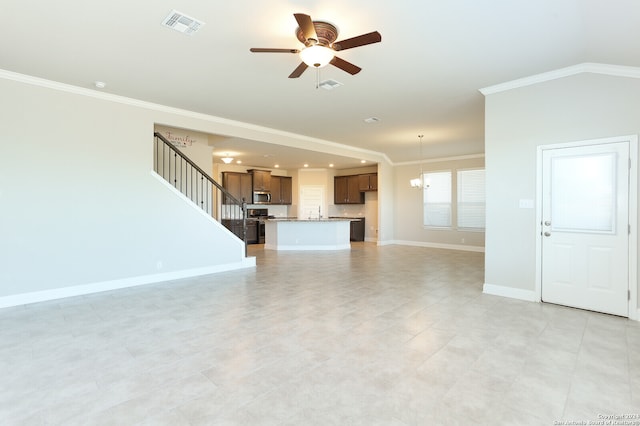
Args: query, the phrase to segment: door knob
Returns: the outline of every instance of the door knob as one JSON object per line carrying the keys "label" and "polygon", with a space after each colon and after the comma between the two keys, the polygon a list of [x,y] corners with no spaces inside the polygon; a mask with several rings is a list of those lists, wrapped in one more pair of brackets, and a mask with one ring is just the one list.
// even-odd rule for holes
{"label": "door knob", "polygon": [[548,237],[552,234],[551,233],[547,231],[547,232],[544,233],[544,236]]}
{"label": "door knob", "polygon": [[547,220],[547,221],[544,222],[545,227],[546,226],[550,226],[551,224],[551,222]]}

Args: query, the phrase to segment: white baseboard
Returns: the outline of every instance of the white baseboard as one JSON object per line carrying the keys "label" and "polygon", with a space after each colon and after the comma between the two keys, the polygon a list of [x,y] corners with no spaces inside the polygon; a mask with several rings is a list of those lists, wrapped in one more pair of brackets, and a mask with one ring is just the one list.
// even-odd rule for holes
{"label": "white baseboard", "polygon": [[495,285],[486,283],[483,286],[483,293],[493,295],[528,301],[535,302],[540,302],[540,301],[535,291]]}
{"label": "white baseboard", "polygon": [[448,244],[439,243],[423,242],[416,241],[398,240],[394,240],[392,241],[388,241],[383,244],[379,243],[379,245],[386,245],[391,244],[413,246],[432,248],[443,249],[455,250],[477,252],[485,252],[485,246],[472,246],[468,245]]}
{"label": "white baseboard", "polygon": [[47,290],[0,297],[0,308],[11,307],[89,294],[132,287],[198,276],[239,269],[247,268],[256,266],[256,261],[255,257],[245,257],[240,262],[213,266],[148,275],[93,283]]}

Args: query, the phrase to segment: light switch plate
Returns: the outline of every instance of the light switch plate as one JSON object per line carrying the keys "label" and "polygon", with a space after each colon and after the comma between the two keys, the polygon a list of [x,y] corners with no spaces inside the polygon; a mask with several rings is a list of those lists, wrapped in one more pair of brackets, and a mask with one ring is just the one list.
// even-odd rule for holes
{"label": "light switch plate", "polygon": [[530,199],[520,199],[519,202],[519,208],[526,209],[533,209],[534,207],[534,200]]}

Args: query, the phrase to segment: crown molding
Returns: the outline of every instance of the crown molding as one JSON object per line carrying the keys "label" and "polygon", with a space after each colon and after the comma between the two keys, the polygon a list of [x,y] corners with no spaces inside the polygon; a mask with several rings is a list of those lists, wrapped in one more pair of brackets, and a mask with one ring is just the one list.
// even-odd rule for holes
{"label": "crown molding", "polygon": [[435,163],[452,161],[456,161],[472,159],[484,158],[486,154],[482,153],[474,154],[456,156],[437,158],[426,158],[422,160],[416,160],[404,162],[398,162],[393,164],[393,166],[400,166],[422,164]]}
{"label": "crown molding", "polygon": [[583,73],[589,73],[632,78],[640,78],[640,68],[636,67],[594,63],[582,63],[576,65],[526,77],[495,85],[480,89],[479,90],[484,96],[528,86],[544,82],[575,75]]}
{"label": "crown molding", "polygon": [[228,126],[249,130],[260,133],[307,142],[335,149],[351,151],[348,155],[343,153],[337,155],[359,158],[365,157],[369,161],[384,161],[388,164],[393,164],[390,158],[384,153],[302,135],[243,122],[218,117],[211,115],[167,106],[118,95],[111,94],[100,91],[45,79],[28,75],[0,69],[0,79],[4,79],[79,95],[151,110],[166,113],[173,114]]}

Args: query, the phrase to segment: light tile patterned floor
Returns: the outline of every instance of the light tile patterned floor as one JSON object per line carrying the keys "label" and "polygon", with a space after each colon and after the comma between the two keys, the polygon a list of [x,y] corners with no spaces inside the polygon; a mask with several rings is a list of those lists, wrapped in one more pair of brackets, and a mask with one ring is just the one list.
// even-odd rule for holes
{"label": "light tile patterned floor", "polygon": [[551,425],[560,420],[598,420],[598,415],[640,414],[640,324],[620,318],[551,305],[530,303],[482,294],[483,254],[356,242],[351,252],[273,252],[252,245],[249,252],[257,257],[258,268],[0,310],[0,425],[445,425]]}

